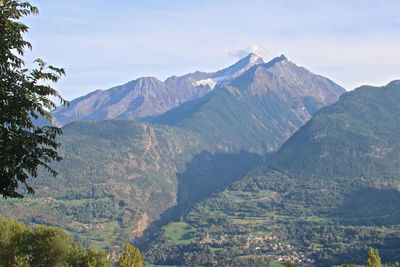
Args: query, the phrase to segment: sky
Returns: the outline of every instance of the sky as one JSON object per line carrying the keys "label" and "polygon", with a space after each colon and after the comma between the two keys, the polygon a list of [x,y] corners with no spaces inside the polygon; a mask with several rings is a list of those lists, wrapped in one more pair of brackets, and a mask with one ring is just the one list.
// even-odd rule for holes
{"label": "sky", "polygon": [[67,74],[55,87],[65,99],[71,100],[98,89],[107,89],[144,76],[151,76],[163,80],[172,75],[181,75],[198,70],[212,72],[231,65],[250,52],[256,52],[268,60],[283,54],[296,64],[331,79],[348,90],[367,84],[381,86],[395,79],[400,79],[400,0],[324,0],[262,0],[113,0],[30,0],[29,2],[39,8],[40,15],[27,17],[22,21],[31,28],[25,38],[33,45],[33,50],[26,53],[25,60],[28,66],[36,58],[41,58],[52,65],[65,68]]}

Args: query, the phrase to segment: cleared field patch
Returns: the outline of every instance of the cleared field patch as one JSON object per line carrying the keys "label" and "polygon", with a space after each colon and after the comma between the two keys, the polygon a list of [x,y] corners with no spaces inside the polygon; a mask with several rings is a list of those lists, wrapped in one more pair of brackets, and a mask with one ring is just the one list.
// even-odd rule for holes
{"label": "cleared field patch", "polygon": [[115,244],[118,243],[118,236],[115,232],[119,229],[119,226],[117,222],[111,222],[103,222],[101,228],[97,228],[91,229],[87,231],[81,231],[79,234],[81,238],[86,238],[90,240],[89,247],[93,249],[100,250],[106,250],[111,244]]}
{"label": "cleared field patch", "polygon": [[261,200],[266,199],[270,199],[275,198],[278,194],[279,193],[273,191],[267,190],[261,190],[256,192],[240,191],[227,191],[222,194],[226,197],[226,198],[236,202],[251,201]]}
{"label": "cleared field patch", "polygon": [[183,222],[175,222],[177,223],[172,223],[166,226],[165,229],[165,236],[171,243],[180,244],[187,244],[200,241],[198,238],[192,238],[192,233],[194,232],[194,228],[187,224]]}

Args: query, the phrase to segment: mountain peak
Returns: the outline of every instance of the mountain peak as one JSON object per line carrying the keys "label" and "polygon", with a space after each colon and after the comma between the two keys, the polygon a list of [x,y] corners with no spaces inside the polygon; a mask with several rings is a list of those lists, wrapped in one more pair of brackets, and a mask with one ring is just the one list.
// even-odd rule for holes
{"label": "mountain peak", "polygon": [[276,62],[274,63],[278,62],[288,60],[288,58],[283,54],[279,56],[272,59],[270,62]]}
{"label": "mountain peak", "polygon": [[283,55],[276,57],[269,61],[263,64],[263,66],[268,68],[271,67],[280,62],[284,62],[289,60],[288,59],[285,55],[281,54]]}
{"label": "mountain peak", "polygon": [[277,59],[281,60],[279,61],[288,60],[288,59],[283,53],[282,55],[276,58]]}
{"label": "mountain peak", "polygon": [[238,61],[238,63],[242,61],[246,62],[250,64],[259,64],[264,62],[262,57],[257,54],[253,52],[250,53],[245,57]]}
{"label": "mountain peak", "polygon": [[231,66],[221,71],[223,71],[231,69],[237,70],[245,68],[247,69],[255,65],[264,63],[264,62],[263,58],[256,54],[252,52],[245,57],[241,59]]}
{"label": "mountain peak", "polygon": [[229,67],[219,71],[215,73],[214,77],[225,77],[223,80],[226,82],[232,80],[240,75],[255,65],[261,64],[265,62],[264,61],[263,58],[254,53],[249,53],[247,56],[241,59],[234,64]]}

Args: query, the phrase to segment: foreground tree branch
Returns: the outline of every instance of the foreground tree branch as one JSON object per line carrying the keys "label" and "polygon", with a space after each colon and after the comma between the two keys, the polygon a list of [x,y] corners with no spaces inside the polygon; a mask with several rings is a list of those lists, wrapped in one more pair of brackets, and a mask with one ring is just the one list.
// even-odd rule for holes
{"label": "foreground tree branch", "polygon": [[51,84],[56,83],[65,73],[64,69],[49,66],[41,59],[36,59],[37,68],[30,70],[24,68],[24,62],[22,58],[26,49],[32,49],[31,44],[22,38],[29,28],[18,20],[25,16],[38,14],[38,9],[27,2],[21,2],[17,0],[1,0],[0,5],[0,194],[6,197],[24,197],[20,190],[16,191],[21,186],[25,188],[27,192],[33,194],[34,190],[27,182],[28,178],[38,176],[37,169],[41,165],[54,176],[58,173],[48,164],[52,161],[60,161],[61,159],[57,152],[58,144],[55,137],[63,133],[59,127],[47,126],[40,127],[34,124],[34,119],[44,118],[51,122],[52,117],[49,111],[57,106],[50,97],[59,99],[62,105],[68,105],[67,101],[61,97]]}

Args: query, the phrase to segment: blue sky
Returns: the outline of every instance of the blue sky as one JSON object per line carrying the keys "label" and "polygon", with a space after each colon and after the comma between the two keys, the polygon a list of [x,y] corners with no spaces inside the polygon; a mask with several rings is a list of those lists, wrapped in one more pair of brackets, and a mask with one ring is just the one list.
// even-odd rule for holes
{"label": "blue sky", "polygon": [[98,89],[106,89],[143,76],[153,76],[163,80],[172,75],[180,75],[198,70],[205,71],[215,71],[234,63],[240,56],[256,47],[268,60],[283,53],[295,63],[321,75],[328,77],[349,90],[364,84],[383,85],[394,79],[400,79],[400,0],[325,1],[305,0],[300,1],[278,0],[270,1],[184,0],[113,0],[31,0],[30,2],[39,8],[40,15],[26,18],[24,22],[31,28],[26,37],[33,45],[33,50],[25,55],[28,63],[38,56],[51,64],[60,67],[65,67],[67,74],[56,86],[62,95],[70,100]]}

